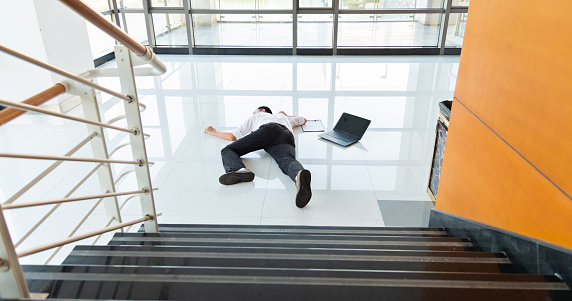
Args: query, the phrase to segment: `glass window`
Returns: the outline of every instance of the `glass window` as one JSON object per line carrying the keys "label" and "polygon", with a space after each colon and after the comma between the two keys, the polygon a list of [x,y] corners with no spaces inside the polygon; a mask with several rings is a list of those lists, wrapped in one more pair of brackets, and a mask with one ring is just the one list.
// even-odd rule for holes
{"label": "glass window", "polygon": [[446,47],[458,48],[462,48],[467,18],[468,13],[451,13],[449,18],[449,22],[447,30]]}
{"label": "glass window", "polygon": [[332,47],[333,29],[333,15],[329,14],[298,14],[298,37],[297,41],[298,47]]}
{"label": "glass window", "polygon": [[339,16],[339,20],[338,47],[345,47],[437,47],[438,42],[440,18],[442,14],[395,14],[353,15],[345,14]]}
{"label": "glass window", "polygon": [[193,14],[193,25],[195,42],[195,46],[202,47],[208,46],[225,47],[292,47],[292,28],[291,15],[287,14],[275,14],[277,15],[260,14]]}
{"label": "glass window", "polygon": [[186,28],[185,15],[183,14],[162,14],[158,13],[153,15],[153,22],[156,38],[156,46],[188,46],[188,41]]}
{"label": "glass window", "polygon": [[293,1],[291,0],[256,0],[257,4],[257,9],[292,9],[293,7]]}
{"label": "glass window", "polygon": [[151,2],[151,6],[156,7],[183,7],[183,1],[185,0],[152,0]]}
{"label": "glass window", "polygon": [[144,15],[139,13],[122,13],[122,26],[123,30],[127,32],[128,34],[139,42],[143,44],[149,44],[148,39],[145,20]]}
{"label": "glass window", "polygon": [[85,3],[92,8],[99,11],[103,10],[107,10],[111,8],[109,0],[84,0]]}
{"label": "glass window", "polygon": [[470,0],[453,0],[452,6],[455,6],[468,7],[469,5]]}
{"label": "glass window", "polygon": [[423,8],[442,8],[442,0],[340,0],[340,8],[343,9],[400,9]]}
{"label": "glass window", "polygon": [[292,0],[222,0],[218,1],[200,0],[191,1],[192,8],[197,9],[292,9]]}
{"label": "glass window", "polygon": [[139,0],[118,0],[117,2],[118,8],[143,8],[143,1]]}
{"label": "glass window", "polygon": [[333,1],[331,0],[298,0],[299,2],[299,7],[302,8],[332,8],[332,5]]}

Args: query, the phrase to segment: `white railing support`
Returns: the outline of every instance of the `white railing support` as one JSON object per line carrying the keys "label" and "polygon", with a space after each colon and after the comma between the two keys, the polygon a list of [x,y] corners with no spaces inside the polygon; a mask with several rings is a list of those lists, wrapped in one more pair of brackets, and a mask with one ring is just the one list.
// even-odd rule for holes
{"label": "white railing support", "polygon": [[0,209],[0,299],[19,299],[30,298],[29,291],[20,265],[3,215],[2,211]]}
{"label": "white railing support", "polygon": [[[80,97],[85,118],[102,123],[99,107],[96,96],[95,90],[84,85],[76,85],[71,90],[78,93]],[[101,127],[88,124],[87,126],[88,132],[96,132],[98,135],[91,140],[91,146],[94,157],[109,159],[109,155],[105,138],[105,133]],[[116,192],[112,171],[109,163],[104,163],[97,171],[101,192],[107,192],[112,193]],[[113,218],[115,224],[118,224],[122,222],[121,216],[118,204],[117,197],[109,197],[104,199],[104,207],[108,218]]]}
{"label": "white railing support", "polygon": [[[122,92],[127,95],[131,95],[133,102],[124,102],[125,111],[127,123],[129,128],[143,129],[141,121],[140,111],[133,70],[133,65],[131,59],[130,50],[124,46],[115,46],[115,55],[119,72],[119,76],[121,84]],[[135,172],[138,184],[140,189],[152,187],[151,182],[148,160],[145,145],[144,134],[140,135],[129,135],[133,157],[138,160],[142,159],[145,164],[139,165],[135,165]],[[140,199],[143,215],[148,215],[152,217],[156,217],[156,212],[152,190],[150,194],[140,195]],[[154,233],[158,232],[157,218],[154,218],[145,222],[145,231],[148,233]]]}

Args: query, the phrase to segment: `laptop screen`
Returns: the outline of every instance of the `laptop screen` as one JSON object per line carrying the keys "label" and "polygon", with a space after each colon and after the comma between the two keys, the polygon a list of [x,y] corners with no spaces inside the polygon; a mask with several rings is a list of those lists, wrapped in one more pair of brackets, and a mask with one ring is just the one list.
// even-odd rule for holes
{"label": "laptop screen", "polygon": [[351,135],[356,136],[360,139],[363,135],[367,129],[371,121],[363,118],[346,113],[344,112],[336,124],[334,130],[343,132]]}

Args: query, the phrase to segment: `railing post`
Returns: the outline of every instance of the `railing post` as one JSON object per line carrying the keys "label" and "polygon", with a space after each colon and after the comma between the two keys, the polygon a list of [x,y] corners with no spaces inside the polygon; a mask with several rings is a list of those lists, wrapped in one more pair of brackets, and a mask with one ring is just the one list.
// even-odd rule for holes
{"label": "railing post", "polygon": [[[94,89],[81,84],[73,84],[71,91],[80,96],[83,110],[85,118],[94,121],[101,122],[101,119],[99,107]],[[98,126],[87,124],[88,133],[98,133],[91,141],[91,147],[95,158],[102,159],[109,159],[104,132],[102,128]],[[101,188],[101,193],[115,193],[116,191],[110,164],[105,162],[97,171],[99,181]],[[104,205],[108,218],[112,218],[113,220],[112,224],[118,224],[122,222],[117,197],[109,197],[104,199]]]}
{"label": "railing post", "polygon": [[142,210],[142,214],[151,216],[153,219],[145,222],[145,231],[148,233],[154,233],[158,232],[158,228],[152,188],[150,176],[148,160],[146,151],[138,99],[133,71],[133,66],[129,49],[121,45],[115,47],[115,55],[118,68],[122,91],[123,94],[128,95],[132,98],[132,102],[124,101],[125,112],[128,128],[138,130],[138,135],[130,134],[131,147],[134,160],[142,160],[142,164],[135,166],[135,172],[138,184],[140,189],[147,189],[150,193],[140,195],[140,199]]}
{"label": "railing post", "polygon": [[19,299],[30,298],[30,296],[27,285],[12,242],[4,217],[3,213],[0,205],[0,299]]}

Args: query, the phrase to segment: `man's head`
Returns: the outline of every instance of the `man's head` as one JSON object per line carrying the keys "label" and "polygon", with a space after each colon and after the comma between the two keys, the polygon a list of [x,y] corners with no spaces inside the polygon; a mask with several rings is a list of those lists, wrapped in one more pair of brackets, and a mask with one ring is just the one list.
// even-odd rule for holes
{"label": "man's head", "polygon": [[253,113],[255,114],[259,112],[264,112],[272,114],[272,111],[266,106],[261,106]]}

